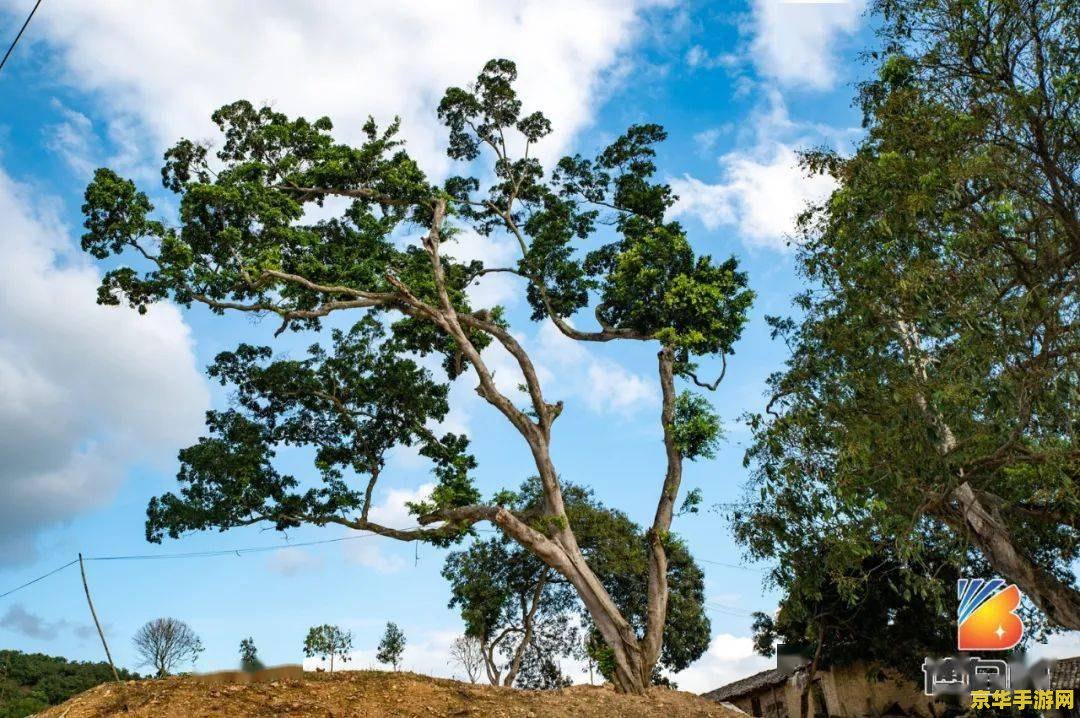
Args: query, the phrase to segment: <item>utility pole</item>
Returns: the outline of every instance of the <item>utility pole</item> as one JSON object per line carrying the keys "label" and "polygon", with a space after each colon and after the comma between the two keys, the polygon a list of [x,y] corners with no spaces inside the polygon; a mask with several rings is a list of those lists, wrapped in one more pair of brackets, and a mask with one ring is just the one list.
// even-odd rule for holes
{"label": "utility pole", "polygon": [[103,646],[115,680],[118,684],[121,682],[117,672],[102,629],[92,602],[88,586],[82,554],[79,552],[79,562],[83,585],[89,608]]}

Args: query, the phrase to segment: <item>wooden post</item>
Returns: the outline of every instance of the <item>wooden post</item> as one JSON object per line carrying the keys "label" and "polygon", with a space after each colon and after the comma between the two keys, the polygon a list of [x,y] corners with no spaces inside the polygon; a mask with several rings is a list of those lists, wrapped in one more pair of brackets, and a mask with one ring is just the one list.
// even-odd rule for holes
{"label": "wooden post", "polygon": [[112,659],[106,640],[91,599],[86,576],[82,554],[79,552],[79,558],[80,570],[85,593],[90,611],[101,640],[110,666],[116,682],[121,682]]}

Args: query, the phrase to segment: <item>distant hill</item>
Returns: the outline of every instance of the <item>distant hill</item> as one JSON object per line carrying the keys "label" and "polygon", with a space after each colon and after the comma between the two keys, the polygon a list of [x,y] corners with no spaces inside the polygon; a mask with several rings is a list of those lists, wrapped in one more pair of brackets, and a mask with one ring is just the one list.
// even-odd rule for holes
{"label": "distant hill", "polygon": [[369,718],[443,717],[474,718],[747,718],[724,706],[688,693],[657,687],[644,697],[618,695],[609,687],[580,686],[548,691],[531,691],[458,682],[403,672],[341,671],[333,674],[307,673],[303,680],[286,680],[263,683],[211,685],[190,676],[102,685],[42,713],[38,718],[266,718],[285,716],[292,718],[344,718],[357,715]]}
{"label": "distant hill", "polygon": [[[63,702],[67,699],[113,678],[108,663],[79,662],[42,654],[29,654],[13,650],[0,650],[0,718],[22,718]],[[138,674],[120,670],[120,674],[123,679],[139,678]]]}

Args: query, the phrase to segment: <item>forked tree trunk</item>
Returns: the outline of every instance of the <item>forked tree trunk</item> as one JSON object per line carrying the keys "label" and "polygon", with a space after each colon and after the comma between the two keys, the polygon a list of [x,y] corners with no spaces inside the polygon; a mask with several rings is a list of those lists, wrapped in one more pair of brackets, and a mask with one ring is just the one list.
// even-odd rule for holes
{"label": "forked tree trunk", "polygon": [[[448,295],[445,272],[439,256],[442,224],[446,213],[446,200],[436,201],[429,230],[422,243],[430,257],[440,306],[438,312],[427,306],[422,312],[450,336],[477,373],[477,393],[501,412],[519,432],[530,448],[542,488],[544,514],[560,521],[547,533],[541,533],[500,506],[484,516],[572,584],[613,654],[615,671],[613,678],[616,691],[642,695],[648,688],[659,647],[667,604],[666,558],[661,540],[669,528],[672,513],[669,504],[673,503],[681,475],[681,459],[672,439],[671,422],[674,415],[673,354],[667,349],[660,351],[660,369],[664,395],[665,443],[668,448],[669,466],[650,540],[653,546],[649,577],[649,611],[645,638],[642,642],[584,558],[567,518],[559,477],[550,455],[550,430],[562,407],[545,402],[534,364],[520,343],[504,328],[477,315],[457,312]],[[520,409],[496,387],[494,377],[464,328],[480,329],[496,339],[515,358],[525,380],[535,418]],[[673,450],[677,466],[673,471],[671,464]],[[514,221],[506,216],[512,228]]]}

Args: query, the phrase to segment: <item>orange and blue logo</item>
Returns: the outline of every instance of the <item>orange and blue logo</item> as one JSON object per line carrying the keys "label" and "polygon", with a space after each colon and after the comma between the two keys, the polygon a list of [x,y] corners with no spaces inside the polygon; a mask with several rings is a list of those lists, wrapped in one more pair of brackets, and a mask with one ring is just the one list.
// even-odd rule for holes
{"label": "orange and blue logo", "polygon": [[1025,623],[1015,613],[1020,603],[1021,595],[1015,584],[1007,584],[1003,579],[959,579],[957,588],[959,601],[958,616],[958,649],[964,651],[1008,650],[1017,645],[1023,637]]}

